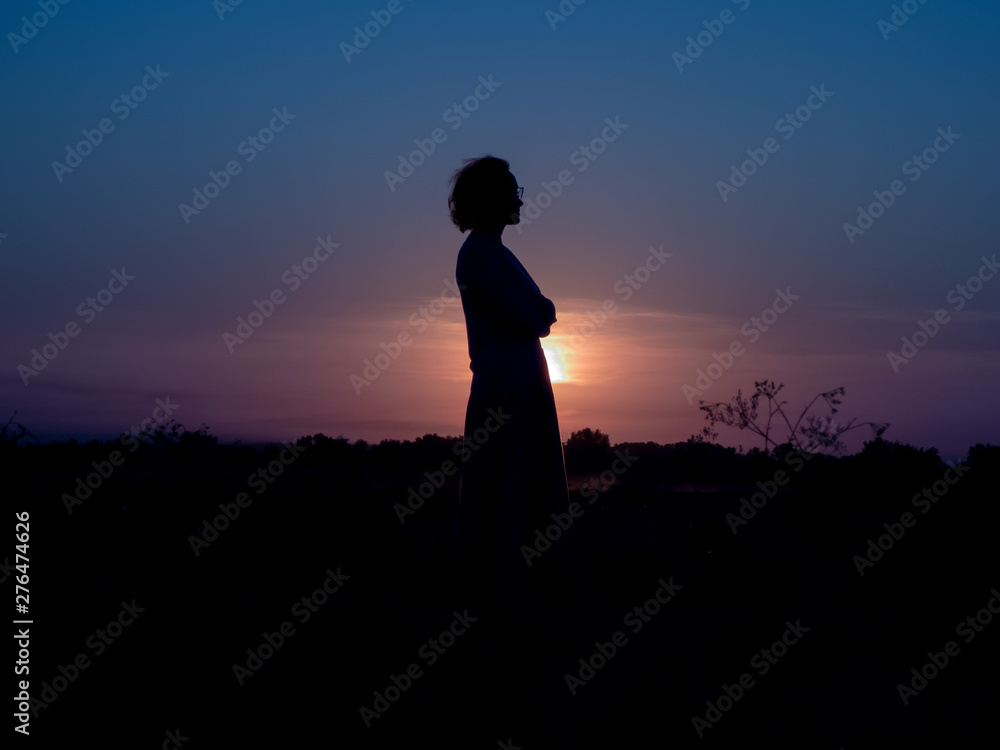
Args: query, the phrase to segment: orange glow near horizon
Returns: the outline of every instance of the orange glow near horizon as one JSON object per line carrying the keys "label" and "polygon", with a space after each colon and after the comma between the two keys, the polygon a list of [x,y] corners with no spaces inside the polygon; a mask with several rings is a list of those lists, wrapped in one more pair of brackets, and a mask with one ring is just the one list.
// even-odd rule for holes
{"label": "orange glow near horizon", "polygon": [[551,383],[568,382],[570,379],[567,369],[563,348],[555,344],[544,343],[542,347],[546,360],[549,372]]}

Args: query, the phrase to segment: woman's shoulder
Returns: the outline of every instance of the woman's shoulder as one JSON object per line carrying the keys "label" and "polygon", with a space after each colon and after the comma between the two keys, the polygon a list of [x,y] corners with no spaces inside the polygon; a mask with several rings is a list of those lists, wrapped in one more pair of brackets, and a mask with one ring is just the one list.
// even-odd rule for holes
{"label": "woman's shoulder", "polygon": [[469,234],[458,253],[458,263],[462,265],[471,263],[483,265],[492,264],[503,258],[505,254],[503,245],[480,235]]}
{"label": "woman's shoulder", "polygon": [[469,250],[490,249],[497,251],[502,251],[504,247],[501,242],[489,236],[473,232],[470,232],[463,243],[461,251]]}

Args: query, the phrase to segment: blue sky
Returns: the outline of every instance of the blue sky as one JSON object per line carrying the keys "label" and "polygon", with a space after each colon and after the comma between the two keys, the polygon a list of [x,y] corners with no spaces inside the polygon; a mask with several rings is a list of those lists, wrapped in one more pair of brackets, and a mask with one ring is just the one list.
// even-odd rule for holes
{"label": "blue sky", "polygon": [[[447,220],[447,180],[464,158],[490,153],[507,159],[530,200],[567,169],[574,180],[532,221],[503,235],[561,316],[550,342],[563,356],[569,380],[555,385],[562,430],[599,427],[618,440],[683,441],[704,422],[682,391],[734,340],[749,346],[703,397],[723,399],[765,377],[786,383],[793,405],[840,384],[847,388],[843,416],[894,423],[886,436],[960,455],[969,444],[1000,440],[996,427],[1000,282],[987,279],[959,312],[945,298],[996,253],[997,73],[998,8],[994,3],[927,1],[893,31],[878,26],[894,14],[892,3],[696,2],[586,2],[553,26],[547,16],[559,3],[422,2],[334,3],[246,0],[221,17],[213,2],[66,3],[26,42],[17,41],[26,17],[45,12],[37,2],[11,2],[1,15],[4,142],[0,258],[8,284],[0,305],[4,326],[0,404],[43,439],[115,435],[149,414],[157,397],[173,396],[179,420],[229,438],[284,439],[317,432],[366,439],[460,433],[470,379],[461,308],[451,303],[419,334],[408,321],[452,279],[462,236]],[[222,337],[276,287],[288,297],[245,343],[229,351]],[[414,334],[413,344],[359,394],[349,380],[403,330]],[[626,302],[615,296],[614,284],[661,245],[674,255]],[[941,308],[950,320],[896,372],[886,357]],[[739,330],[787,287],[801,298],[752,344]],[[178,207],[234,159],[241,169],[203,210],[185,221]],[[907,188],[863,234],[849,239],[843,228],[897,179]],[[82,330],[26,384],[20,367],[71,321]],[[76,311],[123,267],[136,278],[89,322]],[[58,178],[52,167],[107,117],[114,126],[72,172]],[[569,347],[568,333],[611,296],[622,306],[582,347]],[[293,291],[282,274],[312,253],[319,236],[340,247]],[[430,155],[391,191],[385,176],[439,127],[445,132]],[[771,137],[777,146],[736,191],[721,197],[719,185]],[[939,127],[958,135],[914,183],[903,165],[940,141]],[[832,92],[787,139],[775,124],[809,102],[813,89]],[[580,172],[579,150],[606,132],[606,118],[628,125]],[[243,143],[271,125],[275,109],[295,116],[252,158]],[[392,20],[348,61],[342,49],[374,15]],[[120,100],[158,68],[165,74],[123,120]],[[676,59],[699,34],[712,41],[679,70]],[[470,97],[476,106],[456,129],[454,110]]]}

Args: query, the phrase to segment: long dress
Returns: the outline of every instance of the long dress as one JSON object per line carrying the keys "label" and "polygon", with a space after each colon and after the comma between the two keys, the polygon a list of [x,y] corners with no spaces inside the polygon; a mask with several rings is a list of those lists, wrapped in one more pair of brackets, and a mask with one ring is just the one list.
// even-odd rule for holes
{"label": "long dress", "polygon": [[572,570],[572,534],[559,530],[553,514],[567,523],[569,504],[567,478],[553,392],[541,342],[556,319],[555,309],[511,252],[496,238],[472,232],[459,251],[456,272],[467,327],[472,383],[466,414],[461,469],[457,571],[461,597],[472,615],[480,617],[481,648],[465,667],[469,672],[459,691],[458,703],[467,702],[460,713],[482,733],[475,744],[482,746],[496,737],[513,735],[535,746],[561,750],[574,729],[554,706],[568,697],[561,673],[570,662],[567,619],[579,593]]}
{"label": "long dress", "polygon": [[[515,256],[498,239],[472,231],[459,252],[456,273],[464,311],[473,376],[465,421],[460,488],[459,578],[468,601],[483,611],[501,611],[508,615],[523,612],[527,618],[541,606],[552,606],[564,585],[566,553],[560,541],[544,537],[545,529],[556,522],[553,513],[565,520],[569,502],[563,451],[552,387],[540,337],[547,336],[555,317],[555,306],[547,299]],[[546,550],[533,555],[529,550]]]}

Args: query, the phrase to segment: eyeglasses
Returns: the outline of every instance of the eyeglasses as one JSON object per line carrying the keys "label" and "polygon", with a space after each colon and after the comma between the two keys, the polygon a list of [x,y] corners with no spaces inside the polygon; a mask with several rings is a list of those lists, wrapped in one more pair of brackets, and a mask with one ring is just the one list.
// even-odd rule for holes
{"label": "eyeglasses", "polygon": [[517,196],[520,200],[523,196],[524,190],[524,188],[519,186],[517,189]]}

